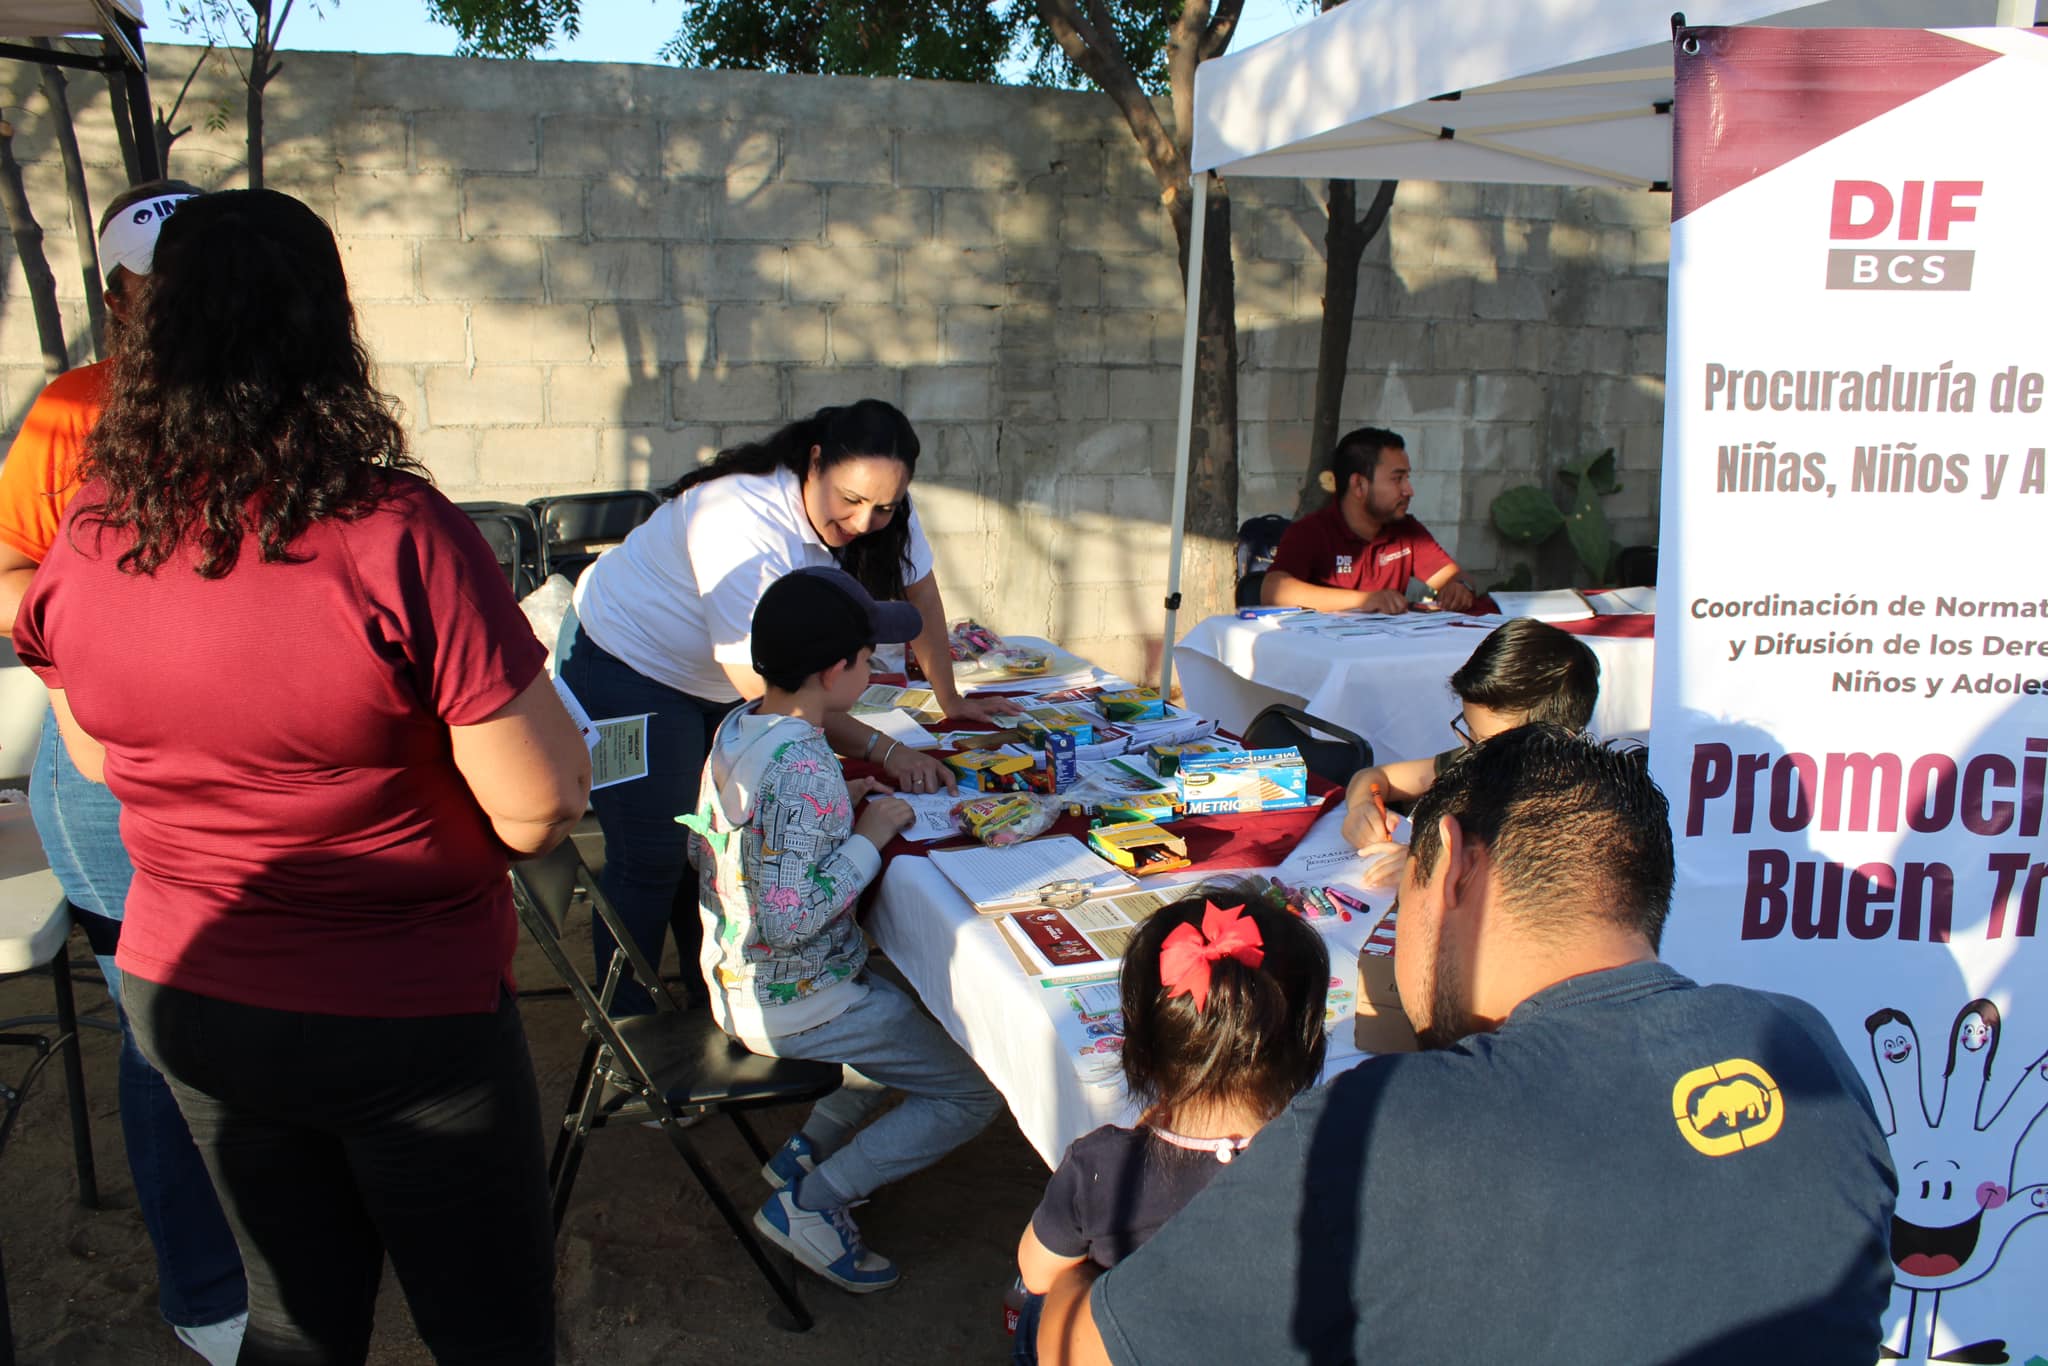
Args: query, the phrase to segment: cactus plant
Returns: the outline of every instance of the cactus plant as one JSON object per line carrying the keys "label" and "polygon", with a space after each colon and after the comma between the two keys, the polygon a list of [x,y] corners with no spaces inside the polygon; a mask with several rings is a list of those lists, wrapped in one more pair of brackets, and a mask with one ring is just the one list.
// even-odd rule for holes
{"label": "cactus plant", "polygon": [[1503,491],[1490,506],[1491,519],[1498,533],[1509,542],[1532,547],[1541,546],[1562,529],[1591,580],[1597,584],[1608,577],[1615,547],[1601,499],[1620,490],[1613,447],[1562,466],[1556,473],[1567,489],[1562,502],[1537,485],[1523,485]]}

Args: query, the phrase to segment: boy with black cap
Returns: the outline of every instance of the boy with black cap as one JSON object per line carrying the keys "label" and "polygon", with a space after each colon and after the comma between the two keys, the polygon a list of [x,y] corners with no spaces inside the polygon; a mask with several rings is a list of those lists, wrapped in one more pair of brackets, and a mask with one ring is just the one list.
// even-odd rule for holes
{"label": "boy with black cap", "polygon": [[[822,730],[827,714],[849,710],[865,689],[873,646],[913,641],[923,624],[915,606],[874,602],[855,579],[834,567],[797,569],[768,587],[752,618],[753,664],[767,686],[763,698],[729,713],[711,742],[698,813],[684,819],[701,876],[702,964],[715,1015],[727,1033],[758,1054],[842,1063],[845,1084],[822,1102],[762,1170],[775,1191],[753,1220],[762,1233],[816,1273],[856,1294],[886,1289],[898,1279],[893,1263],[865,1247],[846,1209],[881,1185],[929,1165],[985,1127],[1003,1104],[971,1059],[898,986],[866,971],[867,943],[852,914],[860,895],[881,869],[879,849],[910,822],[911,809],[874,778],[848,781]],[[903,1103],[862,1129],[891,1088],[904,1094]]]}

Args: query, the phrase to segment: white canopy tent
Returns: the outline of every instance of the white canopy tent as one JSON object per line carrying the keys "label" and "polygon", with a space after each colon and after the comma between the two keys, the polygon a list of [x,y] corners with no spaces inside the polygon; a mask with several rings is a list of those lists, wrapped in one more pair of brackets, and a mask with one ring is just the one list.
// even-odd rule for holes
{"label": "white canopy tent", "polygon": [[[122,129],[130,183],[152,180],[161,174],[150,124],[145,58],[142,44],[143,0],[0,0],[0,56],[41,64],[108,73],[114,84],[113,114]],[[18,41],[24,39],[45,40],[65,38],[97,39],[102,48],[97,56],[59,45],[40,47]]]}
{"label": "white canopy tent", "polygon": [[[1675,9],[1692,25],[1724,26],[1762,21],[1798,27],[1947,27],[2033,23],[2035,0],[1837,0],[1790,9],[1782,0],[1522,0],[1504,5],[1468,0],[1352,0],[1258,46],[1203,63],[1196,71],[1191,157],[1194,182],[1190,262],[1202,260],[1209,172],[1240,176],[1531,183],[1647,190],[1668,188],[1671,162],[1672,24]],[[1200,271],[1188,272],[1167,601],[1178,602],[1189,466]],[[1170,690],[1177,611],[1167,607],[1161,688]]]}
{"label": "white canopy tent", "polygon": [[140,28],[144,21],[142,0],[0,0],[0,35],[9,38],[49,38],[87,36],[104,39],[125,50],[123,55],[139,69],[143,64],[138,49],[129,42],[129,30]]}

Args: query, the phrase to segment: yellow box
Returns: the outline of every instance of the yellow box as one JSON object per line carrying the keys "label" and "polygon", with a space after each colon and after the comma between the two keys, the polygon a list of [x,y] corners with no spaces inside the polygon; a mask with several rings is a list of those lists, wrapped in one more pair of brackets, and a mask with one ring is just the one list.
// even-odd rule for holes
{"label": "yellow box", "polygon": [[961,787],[976,791],[1009,791],[1019,789],[1025,782],[1022,775],[1035,767],[1033,758],[994,751],[966,751],[946,755],[945,762],[956,771]]}
{"label": "yellow box", "polygon": [[1183,868],[1189,865],[1185,842],[1179,837],[1149,821],[1137,821],[1095,827],[1088,833],[1088,843],[1094,851],[1117,866],[1141,876]]}

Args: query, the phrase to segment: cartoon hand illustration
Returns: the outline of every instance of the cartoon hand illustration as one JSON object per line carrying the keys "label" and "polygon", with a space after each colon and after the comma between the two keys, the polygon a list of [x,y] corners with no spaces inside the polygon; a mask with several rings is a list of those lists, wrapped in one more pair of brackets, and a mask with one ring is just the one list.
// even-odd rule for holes
{"label": "cartoon hand illustration", "polygon": [[[1981,1279],[1993,1269],[2002,1250],[2019,1225],[2048,1211],[2048,1185],[2014,1186],[2017,1148],[2027,1131],[2048,1106],[2048,1054],[2029,1064],[2004,1099],[1987,1110],[2001,1023],[1995,1004],[1981,998],[1964,1005],[1951,1027],[1948,1054],[1931,1107],[1921,1045],[1910,1019],[1898,1009],[1881,1009],[1867,1018],[1880,1118],[1884,1120],[1900,1185],[1890,1244],[1896,1283],[1911,1293],[1906,1339],[1897,1355],[1911,1356],[1921,1292],[1933,1295],[1926,1321],[1927,1349],[1933,1349],[1940,1293]],[[1995,1340],[1954,1349],[1934,1360],[2005,1361],[2004,1342]]]}

